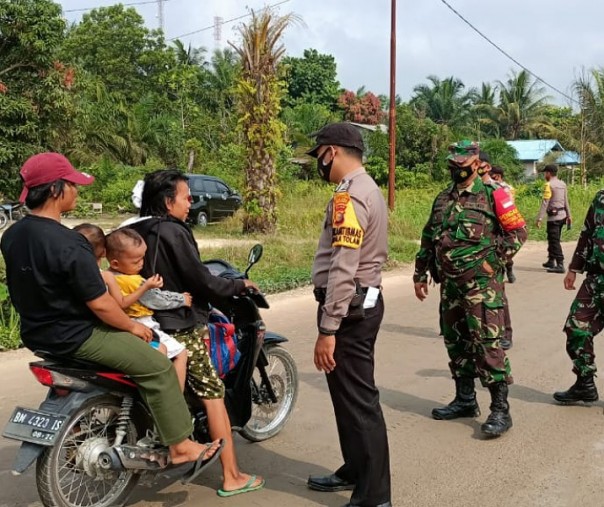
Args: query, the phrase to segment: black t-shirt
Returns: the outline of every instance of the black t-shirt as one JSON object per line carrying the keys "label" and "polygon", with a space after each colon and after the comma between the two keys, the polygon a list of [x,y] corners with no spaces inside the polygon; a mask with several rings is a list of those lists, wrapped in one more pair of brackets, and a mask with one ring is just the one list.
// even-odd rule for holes
{"label": "black t-shirt", "polygon": [[91,246],[82,235],[51,219],[29,215],[13,225],[2,236],[0,247],[5,260],[7,281],[11,300],[21,318],[21,335],[24,344],[31,350],[41,349],[64,355],[71,354],[91,335],[93,327],[100,322],[85,303],[95,299],[106,293],[106,286],[102,278]]}

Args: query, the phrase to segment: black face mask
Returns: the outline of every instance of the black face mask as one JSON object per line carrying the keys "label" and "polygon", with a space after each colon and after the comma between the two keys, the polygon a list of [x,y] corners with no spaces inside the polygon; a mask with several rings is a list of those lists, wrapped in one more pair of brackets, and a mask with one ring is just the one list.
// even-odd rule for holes
{"label": "black face mask", "polygon": [[325,164],[323,162],[325,155],[325,153],[322,157],[317,159],[317,169],[320,176],[323,180],[329,183],[331,182],[330,175],[333,163],[333,158],[329,163]]}
{"label": "black face mask", "polygon": [[469,167],[465,167],[451,166],[450,171],[452,180],[457,184],[461,184],[471,177],[473,173],[472,169]]}

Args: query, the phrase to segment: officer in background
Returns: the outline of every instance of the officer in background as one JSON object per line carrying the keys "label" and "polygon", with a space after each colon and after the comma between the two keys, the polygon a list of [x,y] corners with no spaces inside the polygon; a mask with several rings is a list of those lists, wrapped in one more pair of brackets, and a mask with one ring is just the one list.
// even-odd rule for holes
{"label": "officer in background", "polygon": [[567,188],[565,183],[557,178],[558,166],[554,164],[544,166],[543,171],[546,182],[543,193],[543,199],[536,223],[537,227],[540,228],[544,217],[547,213],[548,261],[543,264],[547,271],[553,273],[564,273],[564,257],[560,242],[561,232],[564,224],[570,225],[572,220],[569,206]]}
{"label": "officer in background", "polygon": [[[505,189],[513,200],[515,200],[515,191],[514,187],[504,180],[504,171],[502,167],[496,166],[492,166],[490,173],[491,178],[500,186]],[[509,283],[513,283],[517,280],[513,269],[514,262],[512,258],[506,265],[506,272],[507,278]]]}
{"label": "officer in background", "polygon": [[477,144],[467,141],[450,146],[451,153],[448,159],[453,184],[438,195],[434,202],[430,216],[422,234],[420,250],[417,255],[413,280],[416,297],[423,301],[428,295],[428,271],[433,264],[441,280],[441,326],[450,361],[449,365],[456,387],[456,398],[447,406],[432,410],[434,419],[455,419],[461,417],[477,417],[480,413],[474,386],[474,377],[478,376],[491,393],[491,412],[481,429],[486,436],[498,436],[508,431],[512,424],[508,401],[508,384],[513,382],[509,361],[500,345],[503,323],[503,266],[520,248],[527,238],[525,222],[503,189],[483,183],[477,172],[481,163]]}
{"label": "officer in background", "polygon": [[353,489],[349,506],[391,507],[391,494],[388,441],[385,423],[374,378],[374,348],[384,311],[381,289],[381,268],[387,257],[387,209],[380,189],[362,166],[363,141],[358,130],[350,123],[334,123],[323,127],[316,135],[317,145],[308,153],[316,158],[319,173],[325,181],[339,184],[328,206],[312,270],[312,279],[318,304],[318,334],[314,354],[314,363],[318,370],[325,372],[334,410],[344,463],[333,475],[309,477],[308,485],[311,489],[330,492]]}
{"label": "officer in background", "polygon": [[604,329],[604,190],[599,190],[596,195],[587,213],[579,239],[567,273],[564,279],[564,287],[568,290],[575,290],[576,273],[587,273],[587,274],[572,304],[564,328],[567,337],[566,350],[573,363],[573,370],[578,380],[566,391],[554,393],[553,398],[561,404],[573,404],[579,402],[594,402],[598,400],[598,393],[594,380],[596,370],[593,337]]}

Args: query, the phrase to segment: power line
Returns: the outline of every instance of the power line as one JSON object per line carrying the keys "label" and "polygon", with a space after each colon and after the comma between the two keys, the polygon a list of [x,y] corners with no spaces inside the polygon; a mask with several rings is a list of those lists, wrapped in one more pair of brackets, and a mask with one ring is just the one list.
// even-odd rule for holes
{"label": "power line", "polygon": [[[216,25],[215,24],[190,32],[173,37],[167,40],[169,41],[173,41],[177,39],[190,36],[201,32],[209,30],[214,29]],[[221,26],[222,25],[246,18],[253,14],[250,13],[243,15],[230,19],[221,22]],[[291,0],[284,0],[282,1],[268,6],[265,8],[272,8],[289,2]]]}
{"label": "power line", "polygon": [[536,79],[570,101],[578,104],[580,102],[543,79],[513,57],[484,34],[454,8],[445,0],[440,1],[473,30],[505,56],[528,73]]}
{"label": "power line", "polygon": [[[153,4],[157,3],[157,0],[148,0],[146,1],[137,2],[129,3],[122,4],[120,5],[127,6],[135,6],[140,5]],[[96,7],[91,7],[75,9],[65,10],[63,11],[64,13],[79,12],[87,11],[99,8],[104,6],[94,6]],[[168,2],[170,0],[161,0],[164,2]]]}

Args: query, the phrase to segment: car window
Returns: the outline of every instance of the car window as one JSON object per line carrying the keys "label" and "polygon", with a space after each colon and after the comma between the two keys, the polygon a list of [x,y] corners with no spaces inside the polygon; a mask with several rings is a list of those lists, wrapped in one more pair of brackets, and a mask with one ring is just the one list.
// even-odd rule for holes
{"label": "car window", "polygon": [[206,180],[204,185],[206,192],[211,193],[218,193],[216,181],[212,180]]}
{"label": "car window", "polygon": [[202,192],[206,191],[204,187],[204,180],[201,178],[193,178],[189,180],[190,186],[193,191]]}
{"label": "car window", "polygon": [[229,189],[225,184],[218,182],[216,182],[217,189],[219,193],[229,193]]}

